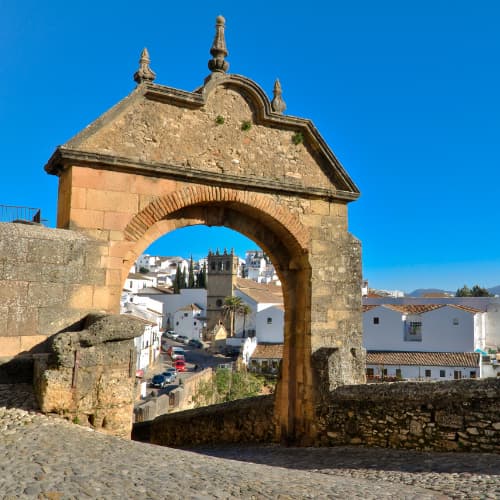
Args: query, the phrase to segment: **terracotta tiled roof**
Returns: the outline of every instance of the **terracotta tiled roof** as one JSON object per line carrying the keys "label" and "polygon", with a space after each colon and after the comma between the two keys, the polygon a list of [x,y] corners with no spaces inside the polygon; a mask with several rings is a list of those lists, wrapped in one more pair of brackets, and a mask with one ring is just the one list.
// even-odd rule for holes
{"label": "terracotta tiled roof", "polygon": [[461,305],[450,304],[449,306],[458,309],[463,310],[467,312],[473,313],[473,314],[481,312],[481,310],[472,307]]}
{"label": "terracotta tiled roof", "polygon": [[407,304],[403,305],[385,304],[384,307],[406,314],[420,314],[424,313],[441,308],[445,306],[444,304],[439,304],[411,305]]}
{"label": "terracotta tiled roof", "polygon": [[423,304],[419,305],[409,304],[381,304],[377,305],[363,305],[363,312],[366,312],[376,307],[383,307],[405,314],[421,314],[429,312],[446,306],[458,309],[475,314],[475,313],[482,312],[478,309],[466,306],[451,304]]}
{"label": "terracotta tiled roof", "polygon": [[283,355],[283,344],[258,344],[255,349],[252,355],[251,354],[251,359],[282,359]]}
{"label": "terracotta tiled roof", "polygon": [[386,365],[407,366],[411,365],[430,366],[452,366],[469,367],[473,368],[479,366],[480,353],[458,353],[436,352],[406,352],[372,351],[367,351],[366,362],[367,365]]}
{"label": "terracotta tiled roof", "polygon": [[274,284],[265,284],[242,278],[237,278],[236,283],[236,288],[257,302],[260,303],[283,304],[282,288]]}

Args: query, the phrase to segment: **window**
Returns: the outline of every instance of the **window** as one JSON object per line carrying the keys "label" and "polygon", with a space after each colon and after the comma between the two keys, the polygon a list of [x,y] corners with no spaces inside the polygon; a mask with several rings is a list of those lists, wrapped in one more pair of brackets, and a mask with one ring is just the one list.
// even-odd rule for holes
{"label": "window", "polygon": [[220,299],[217,299],[216,304],[217,307],[221,307],[223,303],[224,302]]}
{"label": "window", "polygon": [[188,317],[188,313],[184,313],[184,317]]}
{"label": "window", "polygon": [[402,377],[402,370],[398,368],[397,370],[396,368],[396,378],[401,379]]}
{"label": "window", "polygon": [[418,321],[410,321],[406,323],[405,341],[422,341],[422,322]]}
{"label": "window", "polygon": [[445,370],[440,370],[440,376],[441,378],[445,377]]}
{"label": "window", "polygon": [[430,378],[431,376],[431,371],[430,369],[426,369],[425,372],[425,376],[426,378]]}
{"label": "window", "polygon": [[373,378],[374,376],[374,369],[372,368],[367,368],[366,370],[366,374],[368,378]]}
{"label": "window", "polygon": [[387,377],[388,373],[387,369],[385,368],[383,369],[382,370],[382,376]]}
{"label": "window", "polygon": [[272,317],[268,317],[267,320],[267,324],[272,324]]}
{"label": "window", "polygon": [[457,318],[453,318],[452,322],[454,326],[458,326],[459,324],[459,319]]}
{"label": "window", "polygon": [[211,270],[214,271],[216,270],[216,266],[215,262],[211,262]]}
{"label": "window", "polygon": [[457,380],[458,380],[462,378],[461,375],[461,371],[459,370],[455,370],[454,373],[454,379]]}
{"label": "window", "polygon": [[194,320],[194,326],[198,325],[197,324],[196,320],[195,322]]}
{"label": "window", "polygon": [[373,324],[374,324],[378,325],[379,323],[379,317],[374,317],[373,320]]}
{"label": "window", "polygon": [[477,378],[476,373],[476,371],[470,371],[470,378],[473,379]]}

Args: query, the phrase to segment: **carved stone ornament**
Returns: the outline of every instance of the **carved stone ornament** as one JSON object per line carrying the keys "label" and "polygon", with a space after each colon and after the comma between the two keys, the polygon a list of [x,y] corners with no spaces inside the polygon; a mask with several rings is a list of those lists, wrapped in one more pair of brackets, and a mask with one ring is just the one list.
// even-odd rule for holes
{"label": "carved stone ornament", "polygon": [[135,72],[134,76],[134,80],[139,84],[146,82],[152,82],[155,80],[156,76],[155,72],[149,67],[150,59],[148,51],[145,47],[141,54],[139,61],[139,69]]}
{"label": "carved stone ornament", "polygon": [[281,85],[279,79],[276,79],[274,84],[273,93],[274,97],[271,103],[272,110],[277,113],[281,114],[285,111],[286,107],[286,103],[282,98],[282,90]]}
{"label": "carved stone ornament", "polygon": [[225,18],[219,15],[216,19],[216,32],[210,52],[213,57],[212,59],[208,61],[208,67],[212,73],[226,73],[229,67],[229,63],[224,58],[228,55],[228,51],[227,51],[224,33],[225,25]]}

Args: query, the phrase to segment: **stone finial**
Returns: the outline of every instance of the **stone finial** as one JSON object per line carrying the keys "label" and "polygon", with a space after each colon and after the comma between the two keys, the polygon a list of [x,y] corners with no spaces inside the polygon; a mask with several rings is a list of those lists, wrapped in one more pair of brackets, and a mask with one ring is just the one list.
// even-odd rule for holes
{"label": "stone finial", "polygon": [[286,104],[282,98],[282,90],[281,85],[279,79],[276,79],[274,84],[273,93],[274,97],[271,103],[272,110],[277,113],[282,114],[286,108]]}
{"label": "stone finial", "polygon": [[226,73],[229,67],[229,63],[224,58],[228,55],[228,51],[227,51],[224,33],[225,25],[225,18],[219,15],[216,19],[216,32],[210,52],[213,57],[212,59],[208,61],[208,68],[214,73]]}
{"label": "stone finial", "polygon": [[144,48],[141,54],[139,61],[139,69],[135,72],[134,76],[134,80],[139,84],[146,82],[153,82],[157,75],[153,72],[149,66],[150,60],[148,49]]}

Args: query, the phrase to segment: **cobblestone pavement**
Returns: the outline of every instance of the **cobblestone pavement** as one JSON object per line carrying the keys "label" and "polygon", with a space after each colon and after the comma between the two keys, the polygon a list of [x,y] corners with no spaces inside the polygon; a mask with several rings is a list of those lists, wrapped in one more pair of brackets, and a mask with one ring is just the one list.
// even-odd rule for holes
{"label": "cobblestone pavement", "polygon": [[325,498],[362,499],[500,498],[500,455],[486,454],[444,454],[352,447],[303,449],[274,446],[249,446],[202,448],[187,451],[144,444],[99,434],[56,417],[46,417],[33,410],[36,406],[28,387],[24,393],[19,386],[0,386],[0,498],[70,499],[93,498],[201,499],[208,498]]}

